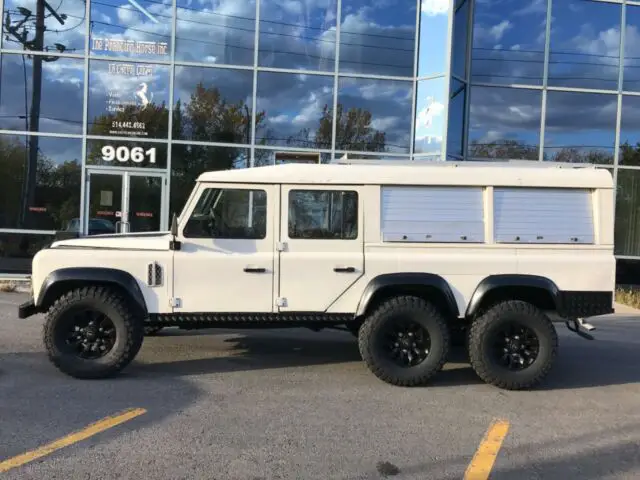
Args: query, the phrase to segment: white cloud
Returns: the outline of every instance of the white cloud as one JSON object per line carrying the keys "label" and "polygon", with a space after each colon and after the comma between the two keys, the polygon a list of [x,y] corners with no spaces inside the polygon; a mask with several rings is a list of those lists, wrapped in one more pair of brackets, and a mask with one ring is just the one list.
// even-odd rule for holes
{"label": "white cloud", "polygon": [[512,26],[511,22],[508,20],[504,20],[498,24],[493,26],[489,31],[496,41],[499,41],[503,36]]}
{"label": "white cloud", "polygon": [[430,16],[434,16],[448,13],[451,1],[452,0],[422,0],[421,9],[422,13]]}
{"label": "white cloud", "polygon": [[416,128],[431,128],[434,118],[439,117],[443,112],[445,108],[444,104],[440,102],[432,100],[434,99],[429,97],[428,101],[428,105],[419,112],[416,119]]}

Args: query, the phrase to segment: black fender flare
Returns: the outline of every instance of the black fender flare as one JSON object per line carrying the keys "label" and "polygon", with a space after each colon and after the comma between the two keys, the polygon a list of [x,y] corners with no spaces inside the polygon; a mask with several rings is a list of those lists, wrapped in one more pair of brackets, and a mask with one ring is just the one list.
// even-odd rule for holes
{"label": "black fender flare", "polygon": [[478,310],[483,298],[491,291],[503,287],[512,287],[535,288],[542,289],[548,292],[551,296],[557,308],[561,308],[561,291],[553,281],[543,276],[524,274],[498,274],[485,277],[476,287],[466,308],[465,317],[473,316]]}
{"label": "black fender flare", "polygon": [[356,312],[355,317],[360,317],[364,315],[368,306],[378,291],[386,287],[393,286],[418,286],[431,287],[440,291],[444,296],[447,304],[452,314],[456,317],[460,316],[457,302],[450,286],[444,278],[437,274],[418,272],[402,272],[400,273],[384,274],[374,277],[366,286],[361,296]]}
{"label": "black fender flare", "polygon": [[117,269],[97,267],[72,267],[55,270],[48,275],[43,282],[37,298],[35,302],[36,308],[41,309],[46,305],[51,304],[60,286],[65,283],[80,284],[109,284],[116,285],[126,291],[130,299],[134,302],[134,306],[139,309],[139,313],[146,317],[148,312],[145,300],[142,292],[136,280],[130,273]]}

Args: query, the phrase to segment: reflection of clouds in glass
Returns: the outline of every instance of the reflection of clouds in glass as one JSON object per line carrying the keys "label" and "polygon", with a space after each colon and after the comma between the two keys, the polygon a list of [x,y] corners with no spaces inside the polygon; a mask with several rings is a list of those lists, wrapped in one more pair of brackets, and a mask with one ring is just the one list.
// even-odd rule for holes
{"label": "reflection of clouds in glass", "polygon": [[[469,156],[490,156],[537,159],[540,138],[541,110],[541,91],[533,90],[475,86],[471,88],[471,96],[469,128]],[[544,158],[565,161],[585,161],[605,163],[611,163],[615,141],[615,127],[617,100],[616,95],[549,91],[547,99],[545,129]]]}
{"label": "reflection of clouds in glass", "polygon": [[415,153],[419,153],[440,154],[442,146],[442,139],[444,131],[444,115],[446,108],[446,78],[443,77],[435,79],[425,80],[418,82],[416,104],[415,144],[414,149]]}
{"label": "reflection of clouds in glass", "polygon": [[260,31],[260,44],[259,63],[262,66],[295,69],[306,69],[326,71],[333,71],[335,66],[335,35],[337,8],[336,0],[308,0],[296,2],[276,2],[269,0],[265,0],[261,2]]}
{"label": "reflection of clouds in glass", "polygon": [[91,18],[92,26],[90,44],[91,52],[96,55],[104,55],[133,58],[156,59],[168,59],[173,21],[172,6],[170,0],[124,0],[116,2],[112,0],[96,0],[91,2]]}
{"label": "reflection of clouds in glass", "polygon": [[253,65],[255,21],[255,1],[220,0],[213,4],[196,3],[184,0],[177,0],[176,48],[176,58],[185,61],[207,62],[234,65]]}
{"label": "reflection of clouds in glass", "polygon": [[411,77],[413,73],[416,4],[410,1],[406,7],[398,8],[397,4],[386,2],[369,3],[365,0],[343,0],[342,5],[342,15],[340,49],[340,71],[347,72],[367,73],[379,75],[400,76]]}
{"label": "reflection of clouds in glass", "polygon": [[620,26],[622,8],[620,4],[593,2],[586,2],[582,0],[555,0],[553,6],[553,17],[550,44],[549,85],[560,86],[605,89],[617,89],[619,64]]}
{"label": "reflection of clouds in glass", "polygon": [[423,0],[423,7],[420,22],[420,38],[418,68],[418,76],[425,76],[446,73],[446,55],[448,47],[448,41],[449,33],[448,28],[449,18],[446,14],[448,10],[444,10],[444,14],[429,14],[424,12],[425,1]]}
{"label": "reflection of clouds in glass", "polygon": [[539,137],[541,117],[541,91],[533,90],[487,87],[471,87],[469,129],[469,157],[480,157],[538,159],[539,153]]}
{"label": "reflection of clouds in glass", "polygon": [[450,0],[422,0],[421,5],[421,12],[426,15],[431,16],[443,15],[448,13],[450,5]]}
{"label": "reflection of clouds in glass", "polygon": [[263,72],[258,75],[257,106],[257,112],[265,112],[265,120],[256,133],[256,142],[274,145],[285,145],[312,148],[330,148],[331,142],[331,120],[324,115],[333,107],[333,78],[321,76]]}
{"label": "reflection of clouds in glass", "polygon": [[535,0],[523,2],[522,0],[486,0],[476,3],[474,19],[472,59],[472,79],[479,82],[503,84],[517,83],[522,84],[537,85],[541,84],[543,74],[547,0]]}
{"label": "reflection of clouds in glass", "polygon": [[640,6],[634,6],[628,5],[626,8],[626,22],[624,57],[623,88],[626,91],[640,91]]}
{"label": "reflection of clouds in glass", "polygon": [[[346,78],[341,78],[339,82],[338,102],[343,108],[343,117],[347,117],[350,109],[361,110],[358,119],[370,127],[384,134],[384,151],[402,153],[408,153],[410,140],[412,83],[399,81]],[[336,140],[336,149],[354,149],[348,145],[340,146]],[[339,137],[341,128],[339,125],[338,132]],[[370,122],[365,121],[370,115]]]}
{"label": "reflection of clouds in glass", "polygon": [[[42,85],[38,131],[50,133],[74,133],[78,134],[82,132],[82,98],[84,81],[84,61],[79,59],[59,58],[51,62],[42,62]],[[0,83],[0,128],[12,130],[32,130],[30,118],[32,99],[32,84],[33,60],[25,57],[23,63],[23,55],[3,54]]]}
{"label": "reflection of clouds in glass", "polygon": [[615,95],[572,92],[560,92],[550,91],[547,95],[547,114],[545,124],[545,151],[552,155],[557,155],[559,149],[569,149],[587,153],[592,152],[599,152],[608,157],[608,161],[612,160],[615,137],[617,99]]}

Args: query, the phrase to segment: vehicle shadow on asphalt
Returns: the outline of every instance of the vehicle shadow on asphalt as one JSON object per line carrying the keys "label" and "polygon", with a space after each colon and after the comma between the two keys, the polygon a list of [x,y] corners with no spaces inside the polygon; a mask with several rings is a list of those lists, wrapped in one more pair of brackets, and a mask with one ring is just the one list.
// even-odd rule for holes
{"label": "vehicle shadow on asphalt", "polygon": [[[232,338],[221,340],[219,332],[209,330],[194,332],[163,332],[158,337],[145,340],[144,350],[165,352],[163,358],[170,356],[169,360],[149,363],[139,362],[129,368],[129,374],[137,377],[149,375],[181,376],[306,366],[354,363],[360,364],[365,371],[355,338],[348,333],[340,332],[261,332],[235,331]],[[624,336],[620,335],[614,340],[606,337],[592,341],[582,339],[560,327],[560,349],[554,368],[537,390],[560,390],[640,383],[640,370],[637,366],[640,338],[624,340]],[[470,366],[466,352],[462,347],[453,347],[447,366],[430,381],[428,388],[478,384],[482,383]]]}
{"label": "vehicle shadow on asphalt", "polygon": [[[63,374],[54,367],[43,352],[0,353],[0,431],[0,461],[13,457],[84,428],[90,424],[128,409],[143,408],[147,412],[124,424],[84,441],[82,449],[90,449],[121,436],[159,423],[196,403],[203,395],[202,391],[191,382],[177,378],[168,383],[150,375],[131,378],[125,374],[112,379],[94,380],[77,380]],[[27,476],[32,465],[39,465],[37,461],[20,469]],[[74,455],[72,448],[55,454],[60,456]]]}

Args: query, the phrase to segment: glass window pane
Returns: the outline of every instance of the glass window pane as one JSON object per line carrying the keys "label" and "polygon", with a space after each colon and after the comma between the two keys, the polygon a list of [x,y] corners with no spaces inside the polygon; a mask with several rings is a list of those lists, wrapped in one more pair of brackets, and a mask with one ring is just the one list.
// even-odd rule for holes
{"label": "glass window pane", "polygon": [[212,2],[193,2],[189,0],[177,0],[176,49],[176,60],[235,65],[253,65],[254,61],[255,15],[256,11],[255,0]]}
{"label": "glass window pane", "polygon": [[538,90],[472,86],[470,97],[469,139],[468,154],[469,158],[484,158],[534,160],[539,160],[539,150],[542,96],[542,92]]}
{"label": "glass window pane", "polygon": [[174,86],[174,115],[173,134],[174,138],[198,141],[211,141],[229,143],[251,144],[251,117],[253,82],[253,72],[246,70],[237,70],[214,68],[176,66],[176,74]]}
{"label": "glass window pane", "polygon": [[94,55],[129,58],[137,60],[169,60],[171,49],[171,37],[173,22],[172,0],[139,0],[128,2],[123,2],[112,0],[91,1],[91,23],[90,52]]}
{"label": "glass window pane", "polygon": [[257,93],[257,102],[256,143],[264,145],[277,145],[324,149],[331,149],[331,144],[333,121],[333,89],[334,81],[332,77],[283,73],[259,72],[258,76]]}
{"label": "glass window pane", "polygon": [[617,175],[616,203],[615,216],[615,254],[626,256],[640,256],[640,171],[634,170],[619,169]]}
{"label": "glass window pane", "polygon": [[620,42],[621,5],[589,0],[553,0],[552,8],[553,18],[551,29],[549,71],[549,85],[614,90],[618,89]]}
{"label": "glass window pane", "polygon": [[623,86],[623,90],[636,92],[640,90],[640,53],[638,50],[638,40],[640,37],[640,6],[627,5],[626,10],[626,17],[624,59]]}
{"label": "glass window pane", "polygon": [[446,57],[448,48],[449,28],[449,12],[450,6],[448,1],[428,1],[422,0],[421,5],[419,50],[418,69],[418,77],[427,76],[446,73],[447,67]]}
{"label": "glass window pane", "polygon": [[260,10],[259,65],[267,67],[329,71],[335,71],[336,29],[337,5],[336,0],[326,0],[322,2],[317,2],[309,0],[301,0],[297,2],[278,2],[271,0],[265,0],[260,2]]}
{"label": "glass window pane", "polygon": [[547,0],[535,0],[524,2],[520,0],[475,2],[471,76],[473,81],[488,83],[541,85],[543,76],[547,5]]}
{"label": "glass window pane", "polygon": [[32,229],[39,230],[65,230],[71,221],[79,216],[81,181],[81,166],[82,144],[81,139],[26,136],[0,135],[0,213],[0,228]]}
{"label": "glass window pane", "polygon": [[[54,51],[81,54],[85,52],[86,10],[86,2],[82,0],[66,0],[62,2],[50,2],[49,5],[56,15],[45,8],[45,3],[32,0],[4,0],[4,6],[2,28],[2,47],[8,49],[23,50],[25,43],[29,45],[30,49],[38,51]],[[41,39],[36,39],[35,26],[37,18],[44,18],[44,33]]]}
{"label": "glass window pane", "polygon": [[33,257],[36,253],[54,240],[54,235],[0,232],[0,272],[11,274],[30,274],[32,271],[32,263]]}
{"label": "glass window pane", "polygon": [[[84,66],[83,60],[60,57],[51,57],[49,61],[42,61],[43,57],[3,54],[0,69],[0,128],[10,130],[32,131],[50,133],[82,134]],[[34,70],[41,68],[41,87],[34,90]]]}
{"label": "glass window pane", "polygon": [[416,1],[402,0],[401,6],[396,2],[371,2],[367,0],[342,0],[340,44],[340,63],[339,68],[340,72],[368,73],[378,75],[414,77],[414,62],[416,15]]}
{"label": "glass window pane", "polygon": [[416,103],[415,136],[414,152],[418,154],[441,155],[442,149],[442,142],[444,131],[444,119],[448,102],[446,98],[446,77],[442,77],[434,79],[424,80],[418,82]]}
{"label": "glass window pane", "polygon": [[172,144],[172,151],[170,199],[170,212],[180,213],[188,197],[195,186],[195,182],[199,175],[207,171],[215,171],[249,167],[250,149],[241,148],[211,146]]}
{"label": "glass window pane", "polygon": [[89,78],[88,133],[92,135],[158,138],[168,138],[169,66],[160,65],[94,60],[90,64]]}
{"label": "glass window pane", "polygon": [[463,88],[450,100],[448,116],[447,139],[447,159],[451,156],[456,157],[463,157],[463,136],[465,109],[466,88]]}
{"label": "glass window pane", "polygon": [[289,194],[288,233],[289,238],[294,239],[350,240],[358,238],[358,194],[354,191],[291,190]]}
{"label": "glass window pane", "polygon": [[243,239],[264,239],[266,235],[267,213],[267,193],[263,190],[235,189],[216,189],[210,188],[203,191],[183,231],[185,237],[194,238]]}
{"label": "glass window pane", "polygon": [[367,79],[341,78],[339,83],[336,138],[335,145],[338,150],[408,153],[410,142],[412,82]]}
{"label": "glass window pane", "polygon": [[467,39],[468,35],[469,2],[465,2],[454,14],[454,26],[452,54],[452,73],[457,75],[462,78],[466,78]]}
{"label": "glass window pane", "polygon": [[640,97],[634,96],[622,96],[621,124],[620,129],[620,147],[618,164],[630,166],[640,166]]}
{"label": "glass window pane", "polygon": [[549,160],[561,162],[574,162],[608,164],[612,164],[614,154],[617,105],[617,95],[548,91],[547,98],[544,155],[544,160]]}
{"label": "glass window pane", "polygon": [[87,165],[135,168],[153,168],[157,169],[166,168],[167,164],[167,145],[163,143],[138,142],[126,141],[116,139],[112,140],[87,140]]}

